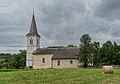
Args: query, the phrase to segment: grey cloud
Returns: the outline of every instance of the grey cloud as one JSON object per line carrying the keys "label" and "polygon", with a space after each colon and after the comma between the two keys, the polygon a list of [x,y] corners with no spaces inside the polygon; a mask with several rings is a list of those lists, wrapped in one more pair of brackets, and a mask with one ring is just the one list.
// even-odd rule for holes
{"label": "grey cloud", "polygon": [[101,0],[100,4],[96,7],[95,12],[95,14],[94,12],[95,16],[101,17],[106,19],[109,20],[114,20],[118,19],[119,21],[120,17],[120,0]]}
{"label": "grey cloud", "polygon": [[119,0],[69,0],[18,0],[6,0],[0,0],[0,46],[6,45],[9,46],[25,46],[26,44],[26,39],[25,35],[29,32],[30,25],[32,17],[32,10],[34,7],[35,11],[35,16],[38,30],[41,36],[41,47],[49,46],[54,45],[67,45],[71,43],[76,44],[74,45],[79,45],[80,41],[79,40],[82,34],[89,33],[92,38],[95,41],[99,41],[102,43],[109,39],[113,41],[118,41],[116,42],[120,43],[119,38],[119,18]]}
{"label": "grey cloud", "polygon": [[113,37],[114,38],[119,38],[120,40],[120,24],[118,23],[119,24],[114,24],[112,25],[112,29],[110,33]]}
{"label": "grey cloud", "polygon": [[[75,25],[73,28],[74,23],[75,24],[74,20],[77,18],[75,17],[82,14],[80,13],[84,13],[86,10],[86,8],[83,2],[82,1],[74,0],[76,1],[69,0],[71,1],[66,0],[62,0],[58,1],[55,1],[52,5],[50,4],[45,5],[41,11],[43,14],[45,16],[40,19],[43,21],[43,24],[41,24],[46,26],[43,26],[44,28],[40,30],[43,30],[45,36],[49,38],[50,39],[56,39],[54,38],[58,39],[56,38],[62,39],[64,35],[65,37],[67,34],[68,33],[72,32],[71,33],[75,32],[72,30],[74,29],[75,31],[74,27],[75,29]],[[49,29],[49,33],[48,31]]]}
{"label": "grey cloud", "polygon": [[[4,36],[4,38],[0,36],[0,46],[25,46],[24,44],[26,43],[23,41],[23,36],[19,35],[14,35],[16,36]],[[24,38],[24,40],[25,40],[25,39]],[[20,44],[21,44],[22,45],[20,45]]]}

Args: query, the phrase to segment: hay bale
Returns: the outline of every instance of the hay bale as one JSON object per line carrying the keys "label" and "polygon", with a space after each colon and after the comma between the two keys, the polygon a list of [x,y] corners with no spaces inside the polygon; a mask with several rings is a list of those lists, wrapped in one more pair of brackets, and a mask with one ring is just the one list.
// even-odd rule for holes
{"label": "hay bale", "polygon": [[102,72],[105,74],[112,74],[113,72],[113,67],[111,66],[103,66],[102,68]]}

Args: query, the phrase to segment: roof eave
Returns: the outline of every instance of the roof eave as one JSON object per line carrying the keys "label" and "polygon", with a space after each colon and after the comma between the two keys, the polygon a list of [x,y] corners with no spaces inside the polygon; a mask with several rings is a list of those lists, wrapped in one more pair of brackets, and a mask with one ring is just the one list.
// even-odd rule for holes
{"label": "roof eave", "polygon": [[25,36],[36,36],[41,37],[39,34],[35,35],[33,35],[29,33]]}

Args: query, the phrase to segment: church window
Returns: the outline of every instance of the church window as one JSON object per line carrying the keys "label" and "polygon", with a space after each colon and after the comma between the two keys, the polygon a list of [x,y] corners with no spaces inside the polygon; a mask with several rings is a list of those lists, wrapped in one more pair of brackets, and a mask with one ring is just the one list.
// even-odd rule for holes
{"label": "church window", "polygon": [[60,60],[58,60],[58,65],[60,65]]}
{"label": "church window", "polygon": [[70,60],[70,64],[73,64],[73,60]]}
{"label": "church window", "polygon": [[45,58],[42,58],[42,62],[45,63]]}
{"label": "church window", "polygon": [[31,37],[30,41],[30,45],[33,45],[33,39]]}

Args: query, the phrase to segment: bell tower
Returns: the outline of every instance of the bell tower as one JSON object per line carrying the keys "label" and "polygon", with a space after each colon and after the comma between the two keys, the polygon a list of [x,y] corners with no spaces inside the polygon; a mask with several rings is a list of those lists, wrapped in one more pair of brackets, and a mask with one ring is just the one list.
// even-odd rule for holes
{"label": "bell tower", "polygon": [[29,33],[26,35],[27,39],[27,49],[26,62],[26,67],[31,67],[32,65],[32,55],[33,51],[34,51],[38,48],[40,47],[40,36],[37,31],[36,21],[35,20],[34,10],[33,8],[33,13],[32,20]]}

